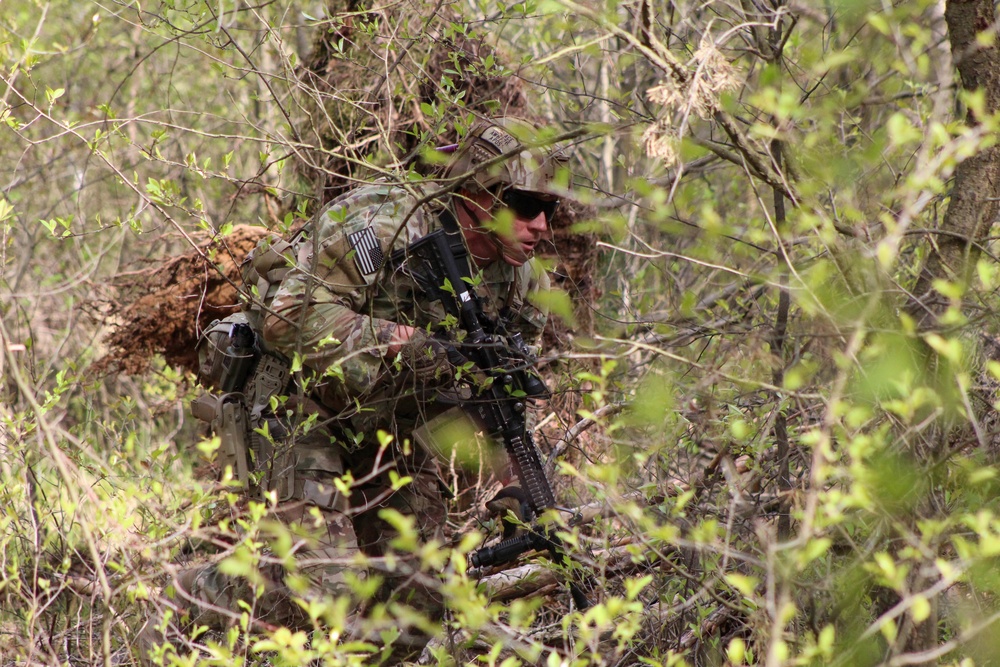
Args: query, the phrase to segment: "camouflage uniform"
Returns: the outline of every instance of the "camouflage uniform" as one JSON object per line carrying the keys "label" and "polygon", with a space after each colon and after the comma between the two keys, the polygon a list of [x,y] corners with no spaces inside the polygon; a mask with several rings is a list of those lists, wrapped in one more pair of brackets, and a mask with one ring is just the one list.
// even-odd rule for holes
{"label": "camouflage uniform", "polygon": [[[331,203],[317,218],[306,235],[297,242],[297,263],[276,292],[263,326],[266,343],[288,355],[299,351],[306,366],[326,375],[318,389],[324,407],[335,411],[338,419],[349,418],[358,433],[371,433],[374,426],[398,434],[399,429],[390,427],[395,419],[411,429],[422,407],[400,399],[399,373],[382,356],[398,323],[429,331],[438,329],[447,316],[440,302],[428,303],[412,277],[405,270],[405,259],[406,247],[440,226],[439,209],[430,205],[417,206],[422,193],[395,186],[377,184],[356,190]],[[477,288],[486,312],[495,317],[504,306],[513,314],[513,328],[529,340],[538,339],[546,316],[526,300],[531,292],[548,287],[548,277],[533,261],[519,268],[497,261],[482,270],[482,282]],[[366,408],[359,412],[355,407],[359,403]]]}
{"label": "camouflage uniform", "polygon": [[[404,513],[417,516],[423,540],[440,539],[445,518],[436,460],[418,448],[405,446],[414,428],[446,409],[426,400],[421,383],[434,382],[426,370],[418,376],[400,361],[386,358],[384,352],[398,323],[429,332],[438,329],[447,316],[440,302],[429,303],[405,267],[406,247],[440,226],[440,205],[418,205],[422,191],[377,183],[351,192],[328,205],[296,243],[297,265],[282,279],[263,324],[266,343],[290,356],[298,351],[306,367],[323,376],[316,389],[326,417],[359,439],[343,454],[346,464],[356,479],[369,473],[378,444],[375,435],[379,429],[395,436],[392,461],[399,474],[413,476],[414,482],[391,496],[387,502]],[[478,290],[485,312],[496,317],[505,306],[514,327],[530,341],[539,338],[546,315],[528,301],[528,294],[548,287],[548,276],[532,262],[518,268],[497,261],[484,269]],[[354,521],[361,548],[368,554],[380,554],[390,532],[376,516],[379,505],[369,506],[370,499],[386,495],[389,484],[386,473],[351,493],[352,510],[364,519]],[[398,356],[419,362],[424,350],[412,349]],[[420,348],[423,338],[411,344]],[[436,379],[446,385],[447,378]]]}
{"label": "camouflage uniform", "polygon": [[[312,398],[293,403],[301,413],[319,414],[319,424],[305,435],[288,423],[274,423],[274,429],[288,428],[286,467],[293,471],[287,499],[279,503],[277,513],[298,529],[311,531],[313,538],[299,556],[321,562],[304,571],[311,583],[305,596],[343,593],[343,562],[358,552],[380,557],[394,533],[377,515],[386,506],[415,517],[422,541],[441,540],[447,513],[436,458],[408,442],[413,429],[446,409],[428,399],[427,385],[447,389],[449,369],[440,378],[424,369],[419,373],[402,361],[421,363],[427,339],[419,336],[395,359],[386,358],[385,350],[398,323],[430,333],[438,329],[447,316],[440,302],[429,303],[405,268],[406,247],[441,225],[440,214],[451,202],[420,203],[425,193],[413,187],[377,183],[354,190],[333,201],[292,242],[293,265],[276,285],[261,285],[264,307],[254,315],[267,347],[288,357],[301,356]],[[218,627],[230,622],[241,601],[252,601],[258,618],[274,625],[302,627],[308,622],[283,579],[283,570],[278,564],[263,568],[264,592],[259,598],[247,581],[224,575],[214,565],[182,573],[176,582],[178,607],[187,608],[193,622]],[[529,341],[538,340],[546,315],[528,301],[530,293],[548,288],[548,277],[533,261],[517,268],[498,260],[484,269],[477,290],[487,314],[507,313],[512,328]],[[405,568],[387,576],[385,591],[435,615],[438,605],[433,594],[407,579]],[[411,483],[393,492],[387,471],[372,473],[379,456],[378,430],[391,434],[395,440],[381,457],[381,466],[413,478]],[[335,492],[331,479],[347,471],[366,482],[354,485],[348,499]],[[143,638],[147,644],[164,639],[147,625]],[[319,509],[320,521],[309,514],[310,506]]]}

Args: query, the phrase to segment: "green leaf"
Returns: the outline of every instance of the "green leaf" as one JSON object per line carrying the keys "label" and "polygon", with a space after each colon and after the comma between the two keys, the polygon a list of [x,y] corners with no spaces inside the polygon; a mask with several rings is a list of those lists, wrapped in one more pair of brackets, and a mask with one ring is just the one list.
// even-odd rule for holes
{"label": "green leaf", "polygon": [[0,222],[3,222],[10,218],[13,214],[14,208],[6,199],[0,196]]}
{"label": "green leaf", "polygon": [[246,545],[239,545],[232,555],[219,562],[218,566],[220,573],[232,576],[243,577],[254,583],[263,583],[263,579],[257,568],[258,558],[248,549]]}
{"label": "green leaf", "polygon": [[626,591],[626,599],[631,600],[635,600],[641,591],[653,581],[652,575],[647,575],[637,579],[626,579],[623,581]]}
{"label": "green leaf", "polygon": [[817,647],[824,656],[828,658],[832,656],[834,645],[835,635],[836,637],[835,628],[833,625],[826,625],[820,632],[819,636],[817,639]]}
{"label": "green leaf", "polygon": [[389,475],[391,486],[394,491],[397,491],[410,484],[413,480],[412,476],[402,476],[395,470],[390,470]]}
{"label": "green leaf", "polygon": [[546,290],[541,290],[529,296],[529,301],[542,310],[558,317],[571,329],[575,328],[576,324],[573,302],[569,295],[565,292],[556,288]]}
{"label": "green leaf", "polygon": [[47,87],[45,92],[48,103],[51,106],[54,102],[65,94],[65,89],[61,88],[53,89]]}
{"label": "green leaf", "polygon": [[890,644],[895,642],[898,632],[898,627],[893,619],[887,619],[884,624],[880,628],[880,632]]}
{"label": "green leaf", "polygon": [[963,356],[963,349],[961,341],[957,338],[951,338],[947,339],[937,334],[931,334],[924,335],[924,340],[933,350],[953,363],[960,363]]}
{"label": "green leaf", "polygon": [[203,440],[196,444],[196,449],[207,457],[214,457],[215,454],[221,446],[221,439],[217,436],[212,438]]}
{"label": "green leaf", "polygon": [[755,590],[759,583],[757,578],[734,572],[732,573],[727,573],[724,578],[728,583],[745,597],[753,597]]}
{"label": "green leaf", "polygon": [[744,640],[740,638],[734,638],[729,643],[726,651],[730,664],[735,665],[740,665],[744,664],[746,653],[746,644]]}
{"label": "green leaf", "polygon": [[965,290],[961,284],[951,281],[940,279],[935,279],[932,283],[935,290],[936,290],[944,296],[952,300],[959,300],[964,296]]}
{"label": "green leaf", "polygon": [[914,126],[906,115],[901,112],[897,112],[891,116],[886,123],[886,128],[891,142],[897,146],[920,140],[923,136],[922,131]]}
{"label": "green leaf", "polygon": [[916,594],[913,598],[911,606],[911,610],[912,618],[915,623],[920,623],[929,618],[931,611],[931,606],[926,597],[920,594]]}
{"label": "green leaf", "polygon": [[866,17],[869,24],[879,32],[884,35],[888,35],[891,34],[892,30],[889,23],[888,17],[884,14],[873,12]]}
{"label": "green leaf", "polygon": [[832,543],[831,538],[813,538],[807,542],[806,546],[799,552],[798,561],[800,567],[804,567],[813,561],[822,556],[827,552]]}

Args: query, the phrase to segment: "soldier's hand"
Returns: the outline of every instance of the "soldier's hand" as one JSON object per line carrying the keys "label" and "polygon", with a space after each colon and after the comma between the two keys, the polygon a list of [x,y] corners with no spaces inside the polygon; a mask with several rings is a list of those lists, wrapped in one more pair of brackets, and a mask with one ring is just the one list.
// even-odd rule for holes
{"label": "soldier's hand", "polygon": [[503,528],[503,539],[513,538],[519,531],[522,525],[529,522],[532,516],[532,512],[527,494],[517,485],[508,485],[502,489],[491,499],[485,505],[487,510],[494,516],[500,518]]}
{"label": "soldier's hand", "polygon": [[413,336],[415,332],[415,328],[407,325],[397,324],[394,328],[386,350],[386,356],[390,359],[394,358],[398,355]]}

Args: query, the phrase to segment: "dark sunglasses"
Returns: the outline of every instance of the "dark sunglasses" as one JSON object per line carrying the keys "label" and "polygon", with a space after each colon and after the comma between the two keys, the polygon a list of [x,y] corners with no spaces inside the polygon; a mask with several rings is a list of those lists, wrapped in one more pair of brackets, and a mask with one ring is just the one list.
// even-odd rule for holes
{"label": "dark sunglasses", "polygon": [[513,189],[506,189],[501,193],[500,198],[506,208],[510,210],[519,218],[526,220],[534,220],[540,213],[544,213],[547,221],[551,220],[559,204],[559,199],[544,200],[528,192]]}

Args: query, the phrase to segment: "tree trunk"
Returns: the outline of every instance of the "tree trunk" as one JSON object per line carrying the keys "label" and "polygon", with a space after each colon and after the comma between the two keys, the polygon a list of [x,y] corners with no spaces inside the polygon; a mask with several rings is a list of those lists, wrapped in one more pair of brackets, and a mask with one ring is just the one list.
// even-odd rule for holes
{"label": "tree trunk", "polygon": [[[993,147],[981,151],[961,163],[956,169],[951,197],[942,225],[943,233],[931,239],[932,250],[913,291],[918,301],[916,314],[921,329],[932,328],[936,318],[947,306],[947,299],[933,289],[933,280],[944,279],[967,284],[974,271],[982,247],[1000,207],[1000,147]],[[953,59],[959,72],[962,88],[969,91],[982,90],[985,94],[985,112],[996,113],[1000,108],[1000,50],[995,43],[986,47],[976,40],[977,33],[997,30],[994,6],[992,0],[947,0],[945,14]],[[972,127],[980,123],[971,110],[966,120]]]}
{"label": "tree trunk", "polygon": [[[911,306],[921,331],[935,328],[938,318],[948,306],[948,299],[933,288],[933,281],[942,279],[968,286],[1000,205],[1000,148],[992,147],[980,151],[956,167],[950,200],[942,222],[941,234],[930,238],[931,251],[914,287],[915,302]],[[993,0],[947,0],[945,12],[953,61],[958,69],[963,90],[985,93],[985,113],[994,114],[1000,109],[1000,51],[995,44],[985,46],[976,40],[979,33],[997,30]],[[902,626],[902,649],[911,655],[930,650],[938,644],[938,608],[933,603],[930,615],[919,623],[908,614]],[[921,590],[929,584],[922,575],[916,571],[910,578],[912,590]],[[944,427],[937,436],[941,445],[958,434]],[[970,109],[965,121],[974,128],[981,122]],[[910,663],[925,665],[935,664],[934,660]]]}

